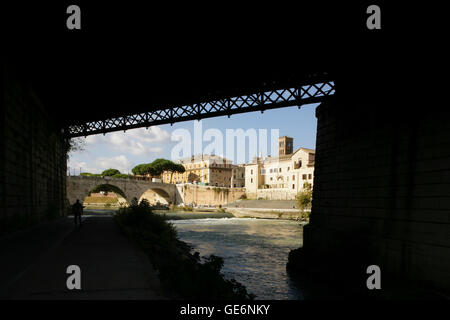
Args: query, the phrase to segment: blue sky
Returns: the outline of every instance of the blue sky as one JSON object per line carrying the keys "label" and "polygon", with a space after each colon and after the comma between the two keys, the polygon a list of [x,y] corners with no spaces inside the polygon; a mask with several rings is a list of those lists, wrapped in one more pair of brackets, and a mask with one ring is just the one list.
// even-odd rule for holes
{"label": "blue sky", "polygon": [[[109,133],[105,135],[96,135],[81,139],[85,140],[85,147],[83,151],[73,152],[69,155],[68,167],[72,174],[82,172],[99,173],[108,168],[116,168],[125,173],[129,172],[137,164],[150,162],[157,158],[163,158],[175,160],[171,152],[179,142],[174,140],[173,134],[176,129],[187,129],[193,139],[194,135],[194,121],[174,123],[173,126],[165,125],[151,127],[147,130],[143,128]],[[209,129],[217,129],[224,135],[223,144],[225,149],[225,137],[227,129],[241,129],[245,130],[252,129],[267,129],[269,138],[271,129],[279,129],[279,136],[290,136],[294,138],[294,149],[300,147],[315,149],[317,122],[315,116],[315,110],[318,104],[303,105],[302,108],[292,107],[268,110],[263,113],[255,112],[233,115],[229,118],[225,116],[216,118],[202,119],[201,124],[203,133]],[[210,142],[199,139],[197,134],[197,139],[202,145],[203,151]],[[268,153],[277,154],[277,150],[270,150],[270,139],[268,139]],[[248,153],[243,162],[250,161]],[[239,159],[235,155],[234,164]],[[236,148],[236,153],[240,152]]]}

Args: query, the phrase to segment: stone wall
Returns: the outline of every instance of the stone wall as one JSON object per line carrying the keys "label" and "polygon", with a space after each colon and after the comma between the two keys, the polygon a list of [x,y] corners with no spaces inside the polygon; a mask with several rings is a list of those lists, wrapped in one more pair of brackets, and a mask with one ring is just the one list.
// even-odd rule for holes
{"label": "stone wall", "polygon": [[450,134],[449,125],[450,113],[433,109],[417,113],[412,109],[404,107],[402,112],[361,101],[351,103],[335,100],[318,107],[316,113],[318,120],[314,189],[311,222],[305,229],[304,248],[322,257],[340,255],[340,263],[345,262],[344,256],[351,256],[371,264],[378,264],[384,273],[449,292],[450,288],[450,203]]}
{"label": "stone wall", "polygon": [[252,208],[273,209],[294,209],[299,210],[297,206],[297,201],[293,200],[252,200],[238,200],[232,203],[228,203],[230,204],[226,207]]}
{"label": "stone wall", "polygon": [[258,188],[256,192],[248,192],[247,195],[248,199],[273,200],[295,200],[295,198],[297,193],[295,191],[293,192],[287,188],[270,188],[268,189],[259,189]]}
{"label": "stone wall", "polygon": [[3,100],[4,108],[0,109],[0,133],[1,137],[0,154],[0,226],[1,232],[6,232],[45,220],[65,213],[65,197],[66,153],[61,131],[53,126],[54,122],[49,117],[49,113],[31,87],[21,79],[19,82],[16,70],[5,67],[4,82],[5,86]]}
{"label": "stone wall", "polygon": [[197,205],[224,205],[235,201],[241,198],[241,196],[245,194],[245,188],[221,188],[210,186],[199,186],[186,184],[179,188],[181,194],[183,195],[184,203],[187,204],[195,203]]}

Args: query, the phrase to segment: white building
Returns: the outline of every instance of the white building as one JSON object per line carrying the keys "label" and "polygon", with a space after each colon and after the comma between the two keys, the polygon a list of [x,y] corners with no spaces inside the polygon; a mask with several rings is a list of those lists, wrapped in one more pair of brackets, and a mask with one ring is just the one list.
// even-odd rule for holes
{"label": "white building", "polygon": [[245,165],[245,185],[247,197],[251,198],[270,199],[295,199],[296,194],[303,189],[305,183],[313,184],[315,150],[304,148],[299,148],[294,152],[292,151],[293,139],[289,137],[279,137],[279,157],[267,157],[263,158],[259,157],[255,158],[250,164]]}

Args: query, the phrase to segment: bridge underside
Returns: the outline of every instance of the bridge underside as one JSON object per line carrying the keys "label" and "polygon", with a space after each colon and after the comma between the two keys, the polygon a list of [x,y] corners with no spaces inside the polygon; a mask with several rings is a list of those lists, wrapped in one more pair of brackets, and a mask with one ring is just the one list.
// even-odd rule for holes
{"label": "bridge underside", "polygon": [[262,91],[242,96],[232,97],[218,100],[201,102],[183,106],[174,106],[163,109],[136,114],[73,125],[65,128],[65,134],[69,137],[85,136],[121,130],[125,130],[142,127],[151,127],[149,126],[192,120],[199,120],[205,118],[224,116],[230,116],[234,114],[256,111],[261,111],[292,106],[300,106],[304,104],[321,102],[324,101],[335,93],[334,84],[329,75],[324,74],[319,76],[312,76],[306,81],[304,85],[299,85],[295,87],[268,91]]}

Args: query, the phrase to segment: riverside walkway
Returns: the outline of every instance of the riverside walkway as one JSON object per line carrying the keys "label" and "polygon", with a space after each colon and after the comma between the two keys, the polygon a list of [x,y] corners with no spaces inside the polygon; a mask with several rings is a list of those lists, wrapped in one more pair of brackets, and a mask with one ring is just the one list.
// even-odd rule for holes
{"label": "riverside walkway", "polygon": [[[110,215],[102,216],[84,216],[82,228],[74,228],[73,218],[63,218],[40,225],[25,231],[18,232],[1,238],[0,253],[0,299],[164,299],[161,293],[159,279],[149,260],[144,253],[139,250],[124,236]],[[81,270],[81,290],[69,290],[66,285],[67,278],[71,275],[66,272],[68,265],[78,265]]]}

